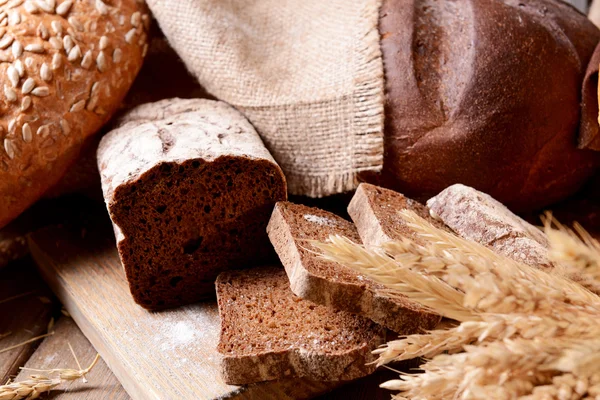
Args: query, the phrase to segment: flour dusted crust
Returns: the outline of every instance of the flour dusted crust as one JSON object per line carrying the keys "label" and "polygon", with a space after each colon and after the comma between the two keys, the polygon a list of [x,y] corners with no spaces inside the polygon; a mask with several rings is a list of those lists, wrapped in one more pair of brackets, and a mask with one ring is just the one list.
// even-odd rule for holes
{"label": "flour dusted crust", "polygon": [[249,122],[237,111],[223,102],[199,99],[168,99],[134,108],[118,122],[119,126],[102,138],[97,155],[104,197],[115,229],[119,253],[135,301],[147,309],[158,309],[190,303],[214,294],[214,280],[220,272],[228,269],[246,267],[265,261],[273,253],[266,234],[266,226],[275,203],[286,198],[286,183],[282,172]]}
{"label": "flour dusted crust", "polygon": [[286,202],[281,202],[276,205],[267,228],[270,240],[287,272],[292,290],[299,297],[327,306],[364,316],[400,334],[410,334],[434,328],[441,318],[427,311],[405,298],[391,298],[385,294],[382,286],[340,264],[322,259],[318,256],[318,249],[309,244],[311,240],[327,241],[330,235],[341,235],[357,243],[361,243],[358,233],[353,224],[336,215],[319,209]]}
{"label": "flour dusted crust", "polygon": [[461,237],[483,244],[501,254],[520,262],[534,266],[551,266],[548,257],[548,239],[542,231],[522,219],[513,213],[501,203],[490,196],[465,185],[457,184],[446,189],[426,202],[432,215],[443,222]]}
{"label": "flour dusted crust", "polygon": [[84,139],[96,132],[115,112],[139,70],[147,48],[147,31],[150,19],[143,1],[134,0],[0,0],[0,118],[0,226],[4,225],[24,210],[60,179],[77,157]]}

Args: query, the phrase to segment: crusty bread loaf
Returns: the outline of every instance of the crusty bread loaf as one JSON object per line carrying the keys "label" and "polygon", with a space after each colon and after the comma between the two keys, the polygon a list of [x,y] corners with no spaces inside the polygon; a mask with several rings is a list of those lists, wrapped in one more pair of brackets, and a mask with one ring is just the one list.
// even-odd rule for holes
{"label": "crusty bread loaf", "polygon": [[136,0],[93,1],[55,0],[12,0],[4,2],[0,8],[0,75],[3,79],[0,95],[3,112],[0,125],[0,227],[5,225],[41,196],[47,189],[54,185],[77,158],[82,143],[105,123],[117,109],[139,70],[147,47],[147,28],[149,17],[143,2]]}
{"label": "crusty bread loaf", "polygon": [[353,224],[331,213],[318,209],[286,202],[281,202],[276,205],[267,229],[270,239],[284,266],[289,277],[292,291],[298,296],[319,304],[362,315],[400,334],[409,334],[432,328],[440,321],[439,316],[432,314],[405,298],[391,298],[380,292],[383,287],[340,264],[321,259],[318,255],[318,251],[309,240],[327,241],[330,235],[336,234],[344,236],[355,242],[360,243],[359,235]]}
{"label": "crusty bread loaf", "polygon": [[370,374],[375,370],[373,350],[384,341],[385,329],[365,318],[319,305],[296,297],[290,289],[289,282],[283,269],[274,267],[263,267],[242,271],[231,271],[220,274],[216,282],[219,312],[221,319],[221,329],[218,350],[223,354],[222,365],[223,378],[227,384],[245,384],[294,376],[304,377],[320,381],[351,380]]}
{"label": "crusty bread loaf", "polygon": [[270,214],[275,203],[286,198],[285,178],[254,129],[241,114],[225,103],[200,99],[169,99],[136,107],[122,118],[120,127],[107,134],[102,140],[98,149],[98,162],[105,200],[115,228],[119,252],[134,299],[145,308],[156,309],[188,303],[214,293],[214,280],[219,273],[230,268],[247,266],[265,259],[272,252],[265,230]]}
{"label": "crusty bread loaf", "polygon": [[514,214],[502,204],[490,196],[467,186],[456,184],[446,189],[431,199],[427,203],[432,216],[442,221],[461,237],[477,242],[489,247],[498,253],[529,265],[546,267],[551,265],[548,259],[548,239],[542,231]]}
{"label": "crusty bread loaf", "polygon": [[[600,38],[600,30],[573,7],[559,0],[468,0],[446,1],[420,0],[383,0],[380,14],[380,28],[386,87],[384,185],[422,202],[454,183],[462,183],[484,191],[514,210],[521,211],[537,209],[562,199],[573,193],[589,178],[600,162],[600,152],[577,149],[579,121],[581,115],[589,120],[582,122],[582,127],[597,127],[597,102],[585,101],[586,111],[581,112],[581,90],[587,65]],[[578,143],[586,148],[600,148],[584,131],[585,138]]]}
{"label": "crusty bread loaf", "polygon": [[399,215],[400,210],[411,210],[441,229],[448,229],[438,221],[430,217],[427,207],[394,191],[369,184],[361,183],[357,189],[348,207],[348,212],[354,223],[361,239],[365,246],[377,247],[386,242],[407,237],[419,244],[423,244],[424,240],[413,231]]}

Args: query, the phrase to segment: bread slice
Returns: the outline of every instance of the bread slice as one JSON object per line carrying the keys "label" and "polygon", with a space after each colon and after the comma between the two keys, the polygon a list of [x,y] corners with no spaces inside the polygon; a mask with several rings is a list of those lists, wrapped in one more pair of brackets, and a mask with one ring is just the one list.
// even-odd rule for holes
{"label": "bread slice", "polygon": [[98,149],[98,161],[104,196],[115,229],[119,253],[135,301],[147,309],[157,309],[189,303],[214,294],[214,281],[219,273],[228,269],[260,263],[272,256],[272,250],[265,229],[275,203],[286,198],[286,183],[282,172],[249,122],[236,110],[222,102],[200,99],[169,99],[136,107],[122,118],[120,127],[108,133],[102,140]]}
{"label": "bread slice", "polygon": [[366,365],[375,359],[371,352],[384,341],[385,329],[365,318],[312,303],[297,297],[291,292],[286,274],[282,268],[270,267],[261,267],[248,270],[223,272],[217,279],[216,286],[219,312],[221,319],[221,329],[218,350],[222,355],[222,373],[224,381],[229,384],[244,384],[295,376],[321,381],[351,380],[373,373],[375,365]]}
{"label": "bread slice", "polygon": [[407,237],[419,244],[423,244],[423,239],[414,232],[399,215],[400,210],[411,210],[437,227],[447,229],[444,225],[430,216],[428,208],[422,204],[394,191],[361,182],[348,206],[348,212],[356,227],[363,243],[368,247],[376,247],[386,242]]}
{"label": "bread slice", "polygon": [[330,235],[342,235],[357,243],[361,243],[358,233],[353,224],[334,214],[318,209],[286,202],[279,202],[275,207],[267,228],[268,235],[285,268],[289,278],[292,291],[300,297],[317,303],[364,316],[400,334],[409,334],[432,328],[440,321],[439,316],[426,311],[421,307],[405,298],[393,299],[381,293],[382,286],[340,264],[320,259],[316,252],[317,250],[308,240],[327,241]]}

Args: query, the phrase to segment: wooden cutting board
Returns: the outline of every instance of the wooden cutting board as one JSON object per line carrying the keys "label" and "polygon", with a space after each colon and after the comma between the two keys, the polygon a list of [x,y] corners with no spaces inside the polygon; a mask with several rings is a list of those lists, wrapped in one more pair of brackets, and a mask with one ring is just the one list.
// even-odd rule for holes
{"label": "wooden cutting board", "polygon": [[133,302],[115,247],[110,228],[105,222],[91,221],[79,226],[46,228],[33,234],[29,240],[32,254],[43,276],[88,339],[103,358],[132,398],[141,400],[166,399],[295,399],[312,397],[330,390],[340,384],[293,379],[251,385],[240,387],[227,385],[220,379],[219,368],[220,355],[216,350],[219,331],[219,318],[215,301],[211,301],[160,312],[147,312]]}

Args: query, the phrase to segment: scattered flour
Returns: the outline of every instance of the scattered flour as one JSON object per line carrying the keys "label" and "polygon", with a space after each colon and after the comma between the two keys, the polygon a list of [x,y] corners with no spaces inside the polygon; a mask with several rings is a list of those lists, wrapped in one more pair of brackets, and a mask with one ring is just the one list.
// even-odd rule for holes
{"label": "scattered flour", "polygon": [[324,226],[333,226],[331,227],[337,226],[337,222],[334,220],[324,217],[314,215],[310,214],[306,214],[303,218],[312,223],[315,223]]}

